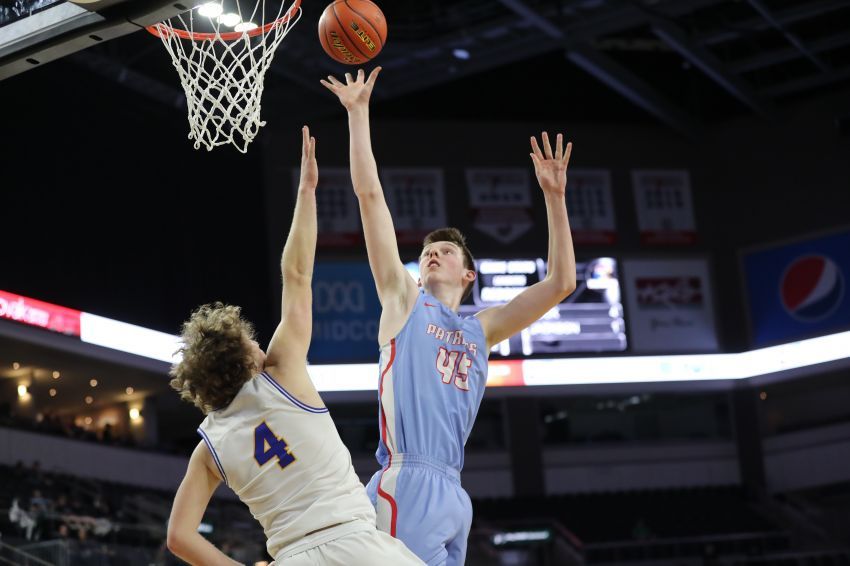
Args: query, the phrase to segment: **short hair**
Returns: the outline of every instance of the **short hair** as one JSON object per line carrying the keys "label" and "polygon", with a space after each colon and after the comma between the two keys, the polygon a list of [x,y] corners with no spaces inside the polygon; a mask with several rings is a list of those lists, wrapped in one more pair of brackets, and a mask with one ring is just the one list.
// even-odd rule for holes
{"label": "short hair", "polygon": [[[445,227],[433,231],[426,235],[423,241],[423,248],[433,243],[444,241],[450,242],[458,246],[461,250],[464,256],[464,266],[469,270],[476,271],[474,259],[466,243],[466,238],[460,230],[452,227]],[[471,293],[474,281],[468,283],[461,298],[461,302],[467,299]]]}
{"label": "short hair", "polygon": [[182,345],[179,351],[182,355],[182,360],[171,368],[169,373],[172,378],[169,385],[180,394],[181,399],[194,404],[205,414],[228,406],[244,384],[253,377],[254,363],[248,342],[254,338],[254,327],[241,317],[241,307],[216,302],[200,306],[182,326],[181,337]]}

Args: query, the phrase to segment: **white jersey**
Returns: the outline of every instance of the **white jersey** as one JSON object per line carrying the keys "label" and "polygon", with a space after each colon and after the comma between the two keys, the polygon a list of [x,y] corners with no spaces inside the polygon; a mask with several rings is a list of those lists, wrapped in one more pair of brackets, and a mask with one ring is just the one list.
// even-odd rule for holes
{"label": "white jersey", "polygon": [[263,372],[248,380],[227,408],[209,413],[198,430],[209,448],[224,481],[248,507],[266,532],[268,553],[274,557],[283,549],[315,531],[359,519],[375,525],[374,509],[352,466],[350,453],[342,442],[327,409],[309,406],[299,401],[267,374]]}

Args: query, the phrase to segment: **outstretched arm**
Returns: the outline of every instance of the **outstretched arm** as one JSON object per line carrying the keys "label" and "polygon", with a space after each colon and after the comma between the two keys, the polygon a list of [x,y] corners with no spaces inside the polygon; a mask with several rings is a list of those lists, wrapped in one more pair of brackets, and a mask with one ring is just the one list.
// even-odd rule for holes
{"label": "outstretched arm", "polygon": [[280,383],[303,401],[310,404],[320,404],[321,400],[306,372],[305,364],[312,333],[312,295],[311,286],[317,236],[317,214],[315,193],[318,181],[318,171],[315,153],[316,139],[310,136],[309,129],[305,125],[302,129],[302,152],[300,181],[290,230],[281,259],[281,269],[283,286],[281,320],[268,347],[265,369]]}
{"label": "outstretched arm", "polygon": [[557,135],[556,151],[553,155],[546,131],[542,135],[544,150],[540,149],[535,137],[531,137],[532,152],[531,157],[534,164],[536,176],[543,192],[546,206],[549,232],[548,269],[544,280],[528,288],[504,305],[487,309],[478,313],[489,347],[493,346],[529,326],[574,291],[576,286],[576,269],[574,252],[567,214],[565,193],[566,185],[566,174],[572,147],[569,142],[564,150],[562,134]]}
{"label": "outstretched arm", "polygon": [[392,218],[383,193],[371,144],[369,117],[369,99],[381,67],[376,67],[366,80],[363,69],[358,71],[356,79],[346,72],[345,84],[331,76],[320,82],[336,95],[348,112],[350,136],[350,162],[353,186],[358,199],[368,256],[380,301],[385,311],[400,308],[400,312],[408,312],[416,298],[417,286],[404,267],[400,257]]}
{"label": "outstretched arm", "polygon": [[213,474],[206,462],[210,457],[208,449],[201,440],[194,450],[189,462],[186,474],[176,494],[168,524],[167,537],[167,545],[170,551],[189,564],[208,565],[229,565],[240,564],[224,554],[197,532],[209,501],[221,480]]}

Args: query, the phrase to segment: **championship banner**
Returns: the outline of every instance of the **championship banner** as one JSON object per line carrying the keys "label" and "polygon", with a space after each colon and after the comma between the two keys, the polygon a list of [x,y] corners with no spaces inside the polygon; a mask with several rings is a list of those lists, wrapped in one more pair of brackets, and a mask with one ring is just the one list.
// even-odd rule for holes
{"label": "championship banner", "polygon": [[[351,247],[359,244],[362,240],[359,217],[359,207],[352,185],[350,172],[348,168],[341,168],[329,167],[321,170],[316,191],[318,230],[317,245],[331,247]],[[292,168],[293,190],[293,198],[297,195],[300,177],[300,168]]]}
{"label": "championship banner", "polygon": [[384,194],[393,219],[397,240],[400,245],[419,245],[427,234],[436,229],[447,226],[445,203],[443,170],[436,168],[383,168],[381,172]]}
{"label": "championship banner", "polygon": [[607,170],[576,169],[569,171],[566,193],[567,207],[573,241],[577,244],[613,245],[617,238],[611,183],[611,173]]}
{"label": "championship banner", "polygon": [[752,341],[755,347],[820,335],[831,332],[850,329],[850,298],[847,287],[850,276],[850,231],[813,238],[786,244],[748,250],[741,254],[748,298]]}
{"label": "championship banner", "polygon": [[533,222],[531,211],[530,179],[528,170],[523,168],[473,168],[466,170],[466,176],[470,207],[472,212],[473,224],[477,229],[502,243],[512,243],[532,228]]}
{"label": "championship banner", "polygon": [[702,352],[717,351],[718,345],[716,333],[713,300],[710,282],[708,262],[703,259],[681,260],[624,260],[623,265],[627,295],[628,316],[632,347],[635,352]]}
{"label": "championship banner", "polygon": [[312,340],[307,359],[312,363],[326,363],[343,361],[378,362],[378,327],[381,311],[373,277],[368,263],[364,261],[346,261],[332,262],[317,262],[314,268],[312,285],[313,299],[313,327]]}
{"label": "championship banner", "polygon": [[633,185],[641,243],[649,245],[690,245],[695,243],[697,238],[691,193],[689,172],[684,170],[633,170],[632,175]]}

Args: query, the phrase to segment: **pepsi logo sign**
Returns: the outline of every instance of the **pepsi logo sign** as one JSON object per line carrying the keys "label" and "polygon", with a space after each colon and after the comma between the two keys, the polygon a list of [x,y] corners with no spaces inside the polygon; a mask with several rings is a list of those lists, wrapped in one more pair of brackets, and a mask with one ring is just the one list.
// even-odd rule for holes
{"label": "pepsi logo sign", "polygon": [[790,316],[802,322],[814,322],[822,320],[832,315],[841,304],[845,289],[845,278],[839,266],[826,255],[805,255],[794,259],[786,268],[780,280],[780,298],[782,306]]}

